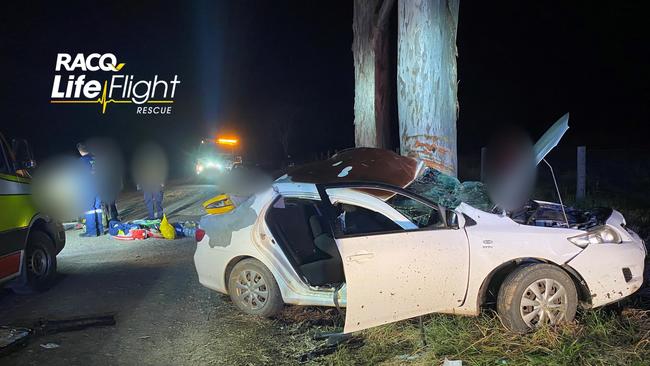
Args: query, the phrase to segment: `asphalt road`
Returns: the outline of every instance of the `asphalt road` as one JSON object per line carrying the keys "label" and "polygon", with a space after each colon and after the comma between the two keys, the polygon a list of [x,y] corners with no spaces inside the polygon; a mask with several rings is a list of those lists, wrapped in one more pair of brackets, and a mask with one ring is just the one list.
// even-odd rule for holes
{"label": "asphalt road", "polygon": [[[158,240],[151,239],[128,242],[117,241],[107,236],[96,238],[78,238],[79,231],[68,231],[66,248],[58,255],[58,282],[51,290],[40,294],[21,296],[5,291],[0,297],[0,325],[30,325],[40,318],[58,319],[115,312],[117,325],[56,334],[32,339],[28,346],[0,359],[0,365],[233,365],[295,364],[297,344],[308,342],[306,336],[295,336],[290,322],[250,318],[238,312],[230,302],[229,298],[202,287],[198,282],[192,259],[195,247],[194,239]],[[215,186],[187,185],[168,188],[165,197],[166,212],[171,213],[170,222],[196,220],[202,212],[200,203],[216,193]],[[118,203],[118,208],[127,219],[141,218],[145,211],[139,194],[135,192],[123,196]],[[54,342],[59,348],[45,349],[40,345]]]}

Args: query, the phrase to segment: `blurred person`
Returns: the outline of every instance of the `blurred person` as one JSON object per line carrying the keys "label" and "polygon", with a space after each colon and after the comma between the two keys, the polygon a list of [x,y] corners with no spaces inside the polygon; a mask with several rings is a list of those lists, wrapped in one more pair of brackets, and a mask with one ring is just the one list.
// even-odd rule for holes
{"label": "blurred person", "polygon": [[147,219],[161,219],[164,213],[163,204],[163,191],[167,174],[167,160],[164,152],[161,147],[153,143],[146,143],[139,148],[134,157],[133,164],[133,175],[138,188],[143,191],[144,200],[148,215]]}
{"label": "blurred person", "polygon": [[119,215],[116,205],[116,201],[119,194],[123,187],[123,164],[122,155],[117,145],[111,140],[107,138],[93,138],[86,142],[87,150],[93,155],[95,163],[95,177],[99,195],[102,201],[102,206],[107,225],[111,221],[119,221]]}
{"label": "blurred person", "polygon": [[144,195],[145,206],[147,207],[148,215],[147,219],[152,220],[161,219],[163,215],[163,207],[162,205],[164,194],[163,190],[164,186],[164,182],[157,185],[140,187],[143,191]]}
{"label": "blurred person", "polygon": [[101,200],[97,193],[97,188],[95,176],[95,161],[94,157],[90,152],[84,143],[77,143],[77,149],[80,155],[80,160],[84,169],[84,174],[81,178],[83,181],[83,188],[81,194],[86,205],[86,211],[84,212],[86,231],[79,236],[86,237],[95,237],[103,234],[103,230]]}
{"label": "blurred person", "polygon": [[113,201],[107,204],[107,208],[109,219],[109,221],[119,221],[119,216],[118,211],[115,200],[113,200]]}

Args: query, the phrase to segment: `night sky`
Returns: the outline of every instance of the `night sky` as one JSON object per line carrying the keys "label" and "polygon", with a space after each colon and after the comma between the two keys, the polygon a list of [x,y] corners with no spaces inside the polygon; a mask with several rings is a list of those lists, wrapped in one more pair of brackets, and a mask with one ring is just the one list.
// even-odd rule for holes
{"label": "night sky", "polygon": [[[156,140],[168,151],[174,174],[182,174],[181,166],[191,167],[191,153],[202,137],[227,132],[242,136],[242,148],[251,161],[278,160],[282,150],[272,131],[282,118],[294,121],[289,153],[296,157],[353,146],[354,78],[352,52],[352,2],[277,1],[190,2],[128,2],[76,3],[6,4],[0,16],[2,83],[0,98],[2,109],[2,132],[8,137],[24,137],[31,141],[39,159],[62,153],[74,153],[75,143],[93,136],[108,136],[118,141],[127,156],[144,140]],[[504,124],[519,124],[536,139],[552,122],[567,111],[571,113],[571,127],[563,143],[572,146],[579,144],[602,148],[646,147],[650,89],[647,18],[648,6],[640,2],[473,2],[461,0],[458,36],[458,68],[460,113],[458,123],[459,154],[472,154],[487,142],[487,137],[495,127]],[[133,106],[109,105],[106,115],[101,114],[99,105],[49,105],[56,55],[60,52],[74,53],[110,52],[127,65],[123,71],[144,78],[179,76],[180,81],[172,116],[137,116]]]}

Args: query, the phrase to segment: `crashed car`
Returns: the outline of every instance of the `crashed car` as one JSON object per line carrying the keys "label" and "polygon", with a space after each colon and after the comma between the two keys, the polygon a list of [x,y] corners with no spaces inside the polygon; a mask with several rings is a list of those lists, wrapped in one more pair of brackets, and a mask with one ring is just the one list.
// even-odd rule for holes
{"label": "crashed car", "polygon": [[[229,295],[236,306],[246,314],[268,317],[277,313],[287,304],[346,307],[344,333],[352,332],[433,312],[468,315],[478,315],[485,304],[493,303],[504,324],[513,331],[524,331],[573,319],[578,307],[595,308],[620,300],[639,289],[643,280],[645,245],[638,235],[628,228],[622,215],[613,209],[575,210],[558,204],[531,200],[518,212],[502,211],[491,202],[483,184],[479,182],[462,183],[414,159],[381,149],[358,148],[341,151],[328,160],[294,168],[263,191],[240,200],[235,209],[220,215],[205,215],[199,224],[207,233],[197,244],[194,260],[200,283],[209,288]],[[537,156],[545,156],[568,128],[568,120],[560,120],[535,147]]]}

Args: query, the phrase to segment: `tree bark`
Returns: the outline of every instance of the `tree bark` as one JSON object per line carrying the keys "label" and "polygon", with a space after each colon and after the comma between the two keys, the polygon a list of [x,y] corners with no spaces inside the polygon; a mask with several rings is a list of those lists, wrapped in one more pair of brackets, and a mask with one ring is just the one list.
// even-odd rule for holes
{"label": "tree bark", "polygon": [[389,26],[390,14],[394,4],[394,0],[383,0],[377,16],[373,33],[373,47],[375,55],[375,86],[374,90],[376,140],[376,147],[383,148],[391,148],[390,127],[392,119],[390,105],[393,95],[391,88],[391,77],[395,78],[395,74],[391,75],[389,68],[390,59]]}
{"label": "tree bark", "polygon": [[401,154],[420,158],[429,166],[451,175],[457,175],[457,157],[456,124],[458,108],[457,100],[456,33],[458,21],[459,0],[400,0],[398,4],[398,76],[397,83]]}
{"label": "tree bark", "polygon": [[375,10],[380,0],[354,0],[353,29],[353,42],[352,47],[355,69],[355,98],[354,103],[355,147],[376,147],[377,140],[375,110],[375,54],[372,40],[374,27]]}
{"label": "tree bark", "polygon": [[388,28],[390,14],[395,0],[354,0],[353,32],[354,36],[352,48],[353,52],[355,69],[355,147],[373,147],[388,148],[390,144],[390,101],[392,96],[390,90],[390,83],[389,60],[390,54]]}

